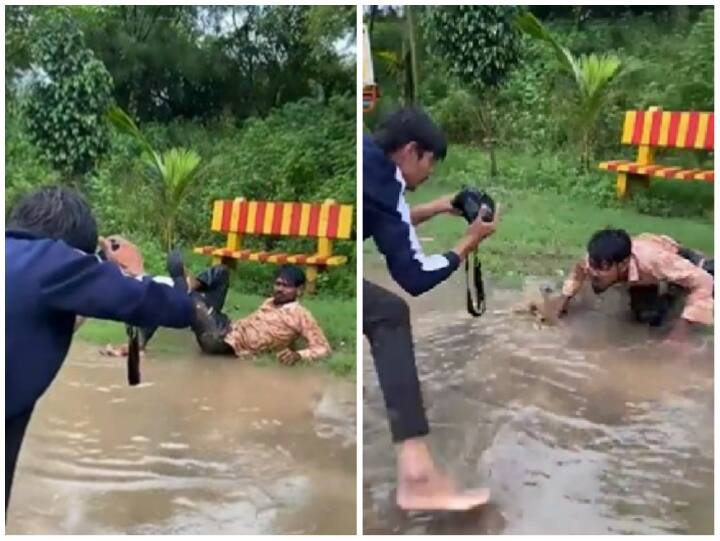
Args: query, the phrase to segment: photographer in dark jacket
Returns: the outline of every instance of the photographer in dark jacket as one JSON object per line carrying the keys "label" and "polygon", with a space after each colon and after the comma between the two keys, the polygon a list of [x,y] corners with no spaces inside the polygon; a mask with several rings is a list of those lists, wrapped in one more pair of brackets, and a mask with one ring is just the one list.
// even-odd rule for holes
{"label": "photographer in dark jacket", "polygon": [[[429,117],[418,108],[406,108],[398,111],[387,118],[373,137],[365,136],[363,143],[363,239],[372,238],[383,256],[391,276],[405,291],[415,296],[425,293],[449,277],[482,240],[495,232],[497,213],[493,222],[483,222],[481,216],[471,223],[454,248],[446,253],[428,256],[423,253],[414,226],[440,214],[457,214],[452,205],[454,194],[409,209],[404,197],[405,190],[414,190],[430,176],[435,161],[444,159],[447,149],[445,137]],[[363,280],[363,331],[369,341],[386,406],[393,440],[398,446],[398,478],[397,503],[401,508],[411,510],[464,510],[483,504],[490,498],[487,490],[460,492],[448,477],[437,469],[424,438],[429,432],[416,369],[409,307],[403,299],[378,285]]]}
{"label": "photographer in dark jacket", "polygon": [[159,325],[178,328],[190,326],[194,317],[193,303],[185,292],[148,280],[140,280],[124,275],[118,265],[110,261],[103,261],[94,253],[98,246],[97,225],[91,209],[79,194],[64,187],[45,187],[23,198],[13,211],[5,235],[6,330],[5,379],[5,411],[6,511],[20,447],[35,404],[55,378],[68,352],[78,316],[115,320],[138,326]]}

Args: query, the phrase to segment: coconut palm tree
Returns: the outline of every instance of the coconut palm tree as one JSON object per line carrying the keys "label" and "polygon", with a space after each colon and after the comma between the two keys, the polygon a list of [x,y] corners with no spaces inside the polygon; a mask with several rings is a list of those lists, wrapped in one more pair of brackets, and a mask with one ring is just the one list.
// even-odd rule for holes
{"label": "coconut palm tree", "polygon": [[596,125],[607,94],[608,87],[621,71],[622,62],[615,54],[590,54],[577,57],[568,49],[560,44],[556,38],[552,35],[532,13],[526,11],[517,17],[516,23],[519,29],[533,38],[543,41],[550,45],[554,51],[562,69],[571,76],[575,84],[576,94],[576,119],[581,148],[581,164],[585,170],[589,170]]}
{"label": "coconut palm tree", "polygon": [[130,117],[120,107],[112,107],[106,114],[108,120],[119,132],[130,136],[138,142],[142,149],[141,159],[145,167],[145,176],[151,187],[156,199],[156,209],[165,248],[171,250],[175,241],[175,227],[180,205],[188,194],[192,186],[202,173],[200,168],[201,158],[194,150],[183,148],[173,148],[161,153],[156,150]]}

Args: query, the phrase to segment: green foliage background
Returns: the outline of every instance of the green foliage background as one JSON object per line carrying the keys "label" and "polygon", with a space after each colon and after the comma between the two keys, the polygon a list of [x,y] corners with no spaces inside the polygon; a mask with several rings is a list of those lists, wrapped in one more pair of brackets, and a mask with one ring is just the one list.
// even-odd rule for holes
{"label": "green foliage background", "polygon": [[[714,37],[713,8],[678,6],[534,6],[529,9],[575,54],[614,53],[623,61],[622,74],[611,84],[605,105],[600,115],[593,150],[596,161],[611,159],[634,159],[637,149],[619,144],[624,111],[657,105],[666,110],[714,110]],[[584,173],[579,166],[580,151],[574,129],[573,111],[568,105],[573,89],[570,79],[559,73],[553,54],[546,46],[522,36],[518,64],[497,89],[494,110],[499,177],[491,184],[509,190],[550,191],[606,207],[615,207],[614,175],[594,169]],[[480,116],[487,105],[486,97],[455,76],[453,67],[433,52],[432,24],[422,18],[438,17],[431,12],[457,8],[417,8],[421,26],[418,32],[419,102],[443,127],[453,145],[444,168],[454,187],[467,183],[482,186],[489,184]],[[371,39],[376,80],[381,90],[377,109],[363,119],[370,131],[382,116],[400,105],[403,91],[397,88],[397,77],[378,52],[400,50],[404,23],[402,7],[383,6],[375,12]],[[640,192],[627,204],[638,212],[659,216],[688,217],[705,221],[713,220],[713,186],[701,183],[655,182],[647,192]],[[659,162],[707,169],[713,166],[713,153],[661,150],[656,153]],[[485,7],[465,7],[461,9],[481,9]]]}
{"label": "green foliage background", "polygon": [[[77,186],[91,202],[103,234],[121,233],[142,246],[148,272],[165,273],[160,224],[151,185],[144,179],[138,143],[110,129],[101,116],[112,102],[122,106],[137,122],[157,150],[186,147],[200,154],[204,173],[180,207],[176,228],[180,244],[188,253],[193,246],[222,243],[222,238],[209,232],[213,199],[242,196],[267,200],[321,201],[329,197],[344,203],[355,204],[355,60],[341,52],[354,38],[354,5],[330,10],[323,6],[11,6],[6,8],[6,217],[21,195],[41,185],[61,182]],[[355,242],[337,242],[336,251],[350,256],[349,264],[320,275],[319,293],[349,299],[355,297]],[[274,269],[273,265],[241,264],[235,290],[248,293],[264,292]],[[302,251],[313,250],[315,240],[251,240],[257,246]],[[190,257],[191,265],[199,269],[210,262],[208,258]],[[92,123],[94,130],[78,133],[77,122]]]}

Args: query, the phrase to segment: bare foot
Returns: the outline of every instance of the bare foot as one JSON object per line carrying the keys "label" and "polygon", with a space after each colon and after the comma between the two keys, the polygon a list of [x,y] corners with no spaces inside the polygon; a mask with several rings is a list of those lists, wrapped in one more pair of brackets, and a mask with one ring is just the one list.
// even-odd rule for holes
{"label": "bare foot", "polygon": [[429,511],[466,511],[485,504],[490,500],[490,490],[485,488],[465,491],[459,491],[453,482],[445,475],[438,473],[434,473],[429,476],[421,479],[408,479],[400,480],[397,492],[397,504],[402,510]]}
{"label": "bare foot", "polygon": [[464,491],[458,490],[454,482],[436,467],[426,442],[421,438],[413,438],[402,442],[398,449],[398,478],[397,501],[398,506],[405,510],[411,510],[438,511],[442,510],[455,511],[465,511],[487,503],[491,492],[487,489]]}

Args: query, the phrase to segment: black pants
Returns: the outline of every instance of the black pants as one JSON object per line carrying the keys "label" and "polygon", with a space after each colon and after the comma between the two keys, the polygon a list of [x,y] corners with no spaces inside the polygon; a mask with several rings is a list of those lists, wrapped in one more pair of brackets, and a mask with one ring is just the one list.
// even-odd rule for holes
{"label": "black pants", "polygon": [[6,417],[5,430],[5,463],[6,468],[5,483],[6,488],[5,493],[5,508],[7,512],[14,475],[19,454],[23,439],[33,411],[32,408],[13,417]]}
{"label": "black pants", "polygon": [[[647,286],[633,286],[629,288],[631,310],[636,320],[654,326],[662,325],[671,309],[678,299],[678,293],[671,290],[660,295],[658,286],[654,285]],[[705,260],[701,254],[686,248],[680,248],[678,254],[697,266],[701,265],[704,270],[714,277],[714,259]]]}
{"label": "black pants", "polygon": [[[233,354],[233,348],[223,341],[230,328],[230,319],[222,312],[229,288],[229,269],[224,265],[216,265],[205,270],[195,278],[200,282],[200,287],[191,294],[196,310],[196,320],[192,328],[199,346],[203,352],[210,354]],[[145,347],[156,331],[158,327],[141,328],[141,342]]]}
{"label": "black pants", "polygon": [[391,292],[366,280],[363,280],[363,332],[370,344],[375,366],[386,407],[393,441],[400,442],[408,439],[427,435],[429,431],[416,367],[409,307],[403,299]]}

